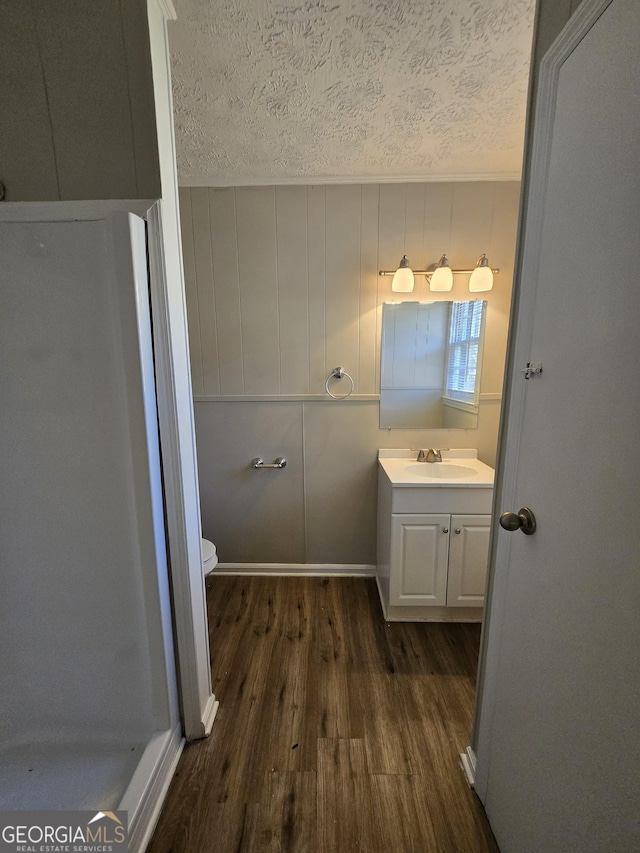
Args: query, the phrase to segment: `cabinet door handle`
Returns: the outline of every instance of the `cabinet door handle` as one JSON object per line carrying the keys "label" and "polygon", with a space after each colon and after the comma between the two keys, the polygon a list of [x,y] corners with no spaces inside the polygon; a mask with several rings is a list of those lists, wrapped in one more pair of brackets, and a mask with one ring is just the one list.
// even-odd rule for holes
{"label": "cabinet door handle", "polygon": [[443,528],[443,534],[445,534],[449,533],[449,529],[447,528]]}
{"label": "cabinet door handle", "polygon": [[459,528],[455,528],[455,534],[459,534],[461,533],[461,529]]}

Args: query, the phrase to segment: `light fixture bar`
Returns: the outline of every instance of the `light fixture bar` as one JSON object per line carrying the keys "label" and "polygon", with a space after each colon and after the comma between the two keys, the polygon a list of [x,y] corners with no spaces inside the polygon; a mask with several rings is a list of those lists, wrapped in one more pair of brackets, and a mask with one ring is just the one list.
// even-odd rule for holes
{"label": "light fixture bar", "polygon": [[[424,275],[428,277],[432,276],[436,270],[417,270],[413,270],[414,275]],[[450,270],[454,275],[459,274],[471,274],[475,271],[472,269],[461,270],[455,269]],[[379,270],[379,276],[393,276],[397,270],[388,271],[390,270]],[[500,273],[500,268],[492,268],[492,272],[496,274]]]}

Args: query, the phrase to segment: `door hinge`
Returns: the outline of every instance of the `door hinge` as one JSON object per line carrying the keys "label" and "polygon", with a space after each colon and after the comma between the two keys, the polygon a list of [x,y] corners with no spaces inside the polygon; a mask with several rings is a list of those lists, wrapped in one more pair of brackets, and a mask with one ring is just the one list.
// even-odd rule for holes
{"label": "door hinge", "polygon": [[533,376],[541,374],[543,369],[542,364],[534,364],[528,361],[526,367],[521,369],[520,372],[524,374],[524,378],[528,380]]}

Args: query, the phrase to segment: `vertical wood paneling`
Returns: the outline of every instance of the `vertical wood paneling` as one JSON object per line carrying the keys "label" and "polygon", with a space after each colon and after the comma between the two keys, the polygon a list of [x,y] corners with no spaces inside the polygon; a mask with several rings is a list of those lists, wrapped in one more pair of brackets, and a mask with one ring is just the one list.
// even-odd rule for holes
{"label": "vertical wood paneling", "polygon": [[[413,268],[428,268],[446,252],[453,268],[471,268],[481,253],[486,251],[492,264],[503,268],[488,299],[487,336],[489,342],[483,366],[483,392],[500,391],[508,319],[519,194],[518,182],[466,183],[394,184],[193,190],[182,220],[187,280],[197,278],[197,289],[188,294],[191,337],[198,336],[191,349],[195,394],[211,395],[324,394],[324,382],[332,369],[341,364],[354,378],[356,394],[378,393],[379,387],[382,304],[386,301],[409,302],[468,298],[468,277],[456,275],[452,293],[430,293],[426,277],[418,276],[412,294],[392,294],[390,277],[378,277],[378,268],[395,269],[405,251]],[[347,387],[335,384],[336,393]]]}
{"label": "vertical wood paneling", "polygon": [[392,386],[409,387],[415,384],[417,341],[419,310],[419,303],[411,302],[402,305],[402,310],[395,312],[394,323],[394,340],[391,382]]}
{"label": "vertical wood paneling", "polygon": [[145,2],[104,2],[84,3],[77,0],[49,0],[45,3],[4,0],[1,13],[2,52],[0,56],[0,86],[4,120],[0,143],[0,161],[9,201],[126,198],[153,198],[161,196],[157,137],[146,8]]}
{"label": "vertical wood paneling", "polygon": [[445,304],[431,305],[428,314],[428,327],[425,334],[427,342],[427,357],[423,360],[425,385],[433,387],[444,387],[444,381],[446,350],[446,343],[448,334],[450,313],[449,305]]}
{"label": "vertical wood paneling", "polygon": [[307,188],[290,186],[276,188],[276,237],[278,296],[280,328],[280,358],[281,394],[309,394],[309,320],[307,224]]}
{"label": "vertical wood paneling", "polygon": [[[405,250],[405,232],[407,201],[406,185],[396,184],[380,185],[380,196],[378,234],[378,269],[396,270]],[[377,292],[378,309],[376,313],[376,387],[379,388],[380,372],[380,350],[382,311],[381,305],[386,301],[401,301],[414,299],[413,294],[395,294],[391,291],[392,277],[378,277]],[[410,264],[416,265],[412,258],[408,257]]]}
{"label": "vertical wood paneling", "polygon": [[209,190],[210,236],[213,265],[213,282],[215,293],[216,329],[220,374],[220,393],[227,395],[240,395],[244,393],[243,340],[240,307],[235,192],[233,188]]}
{"label": "vertical wood paneling", "polygon": [[[433,183],[425,185],[425,212],[423,230],[425,269],[429,269],[432,264],[437,263],[443,253],[447,254],[452,265],[458,262],[450,254],[452,231],[452,224],[451,217],[454,185],[450,183]],[[450,298],[445,294],[432,294],[429,298]],[[428,285],[425,286],[428,293]]]}
{"label": "vertical wood paneling", "polygon": [[325,268],[326,246],[325,224],[326,220],[326,189],[322,186],[312,186],[307,188],[308,273],[309,339],[309,388],[311,393],[316,394],[323,393],[325,378],[325,287],[326,272]]}
{"label": "vertical wood paneling", "polygon": [[377,306],[378,268],[377,264],[379,204],[380,200],[380,188],[376,185],[363,185],[362,189],[361,208],[360,243],[361,247],[360,260],[359,334],[359,360],[358,364],[356,392],[366,394],[377,393],[377,367],[379,359],[377,337]]}
{"label": "vertical wood paneling", "polygon": [[381,336],[381,356],[380,387],[386,387],[393,384],[394,359],[393,354],[395,350],[396,313],[395,307],[389,304],[385,304],[382,308],[383,316],[383,324]]}
{"label": "vertical wood paneling", "polygon": [[[437,322],[431,320],[432,309],[443,307],[421,305],[418,312],[416,328],[416,359],[414,379],[416,386],[427,386],[436,387],[437,378],[442,380],[443,374],[437,355],[443,348],[442,336],[438,334]],[[419,344],[420,339],[427,343],[423,349]]]}
{"label": "vertical wood paneling", "polygon": [[[420,269],[425,269],[425,264],[423,240],[426,195],[425,184],[415,183],[406,185],[407,190],[406,201],[405,246],[405,251],[413,268]],[[414,291],[420,299],[424,299],[424,289],[426,285],[426,280],[423,276],[416,280],[416,286]]]}
{"label": "vertical wood paneling", "polygon": [[38,50],[33,5],[22,0],[7,0],[2,5],[2,49],[0,53],[0,92],[4,118],[0,140],[0,160],[8,201],[55,200],[60,199],[57,175],[52,130],[49,119],[45,84]]}
{"label": "vertical wood paneling", "polygon": [[[380,201],[378,243],[378,268],[391,270],[397,268],[402,255],[406,253],[405,244],[405,231],[407,208],[407,184],[385,184],[380,186]],[[379,284],[385,295],[381,301],[391,297],[391,279],[382,278]],[[409,257],[410,265],[416,266],[415,262]]]}
{"label": "vertical wood paneling", "polygon": [[220,382],[217,343],[215,301],[213,286],[213,263],[211,245],[208,190],[204,188],[191,188],[191,203],[197,296],[200,325],[200,337],[202,364],[202,377],[204,394],[211,395],[220,394]]}
{"label": "vertical wood paneling", "polygon": [[[452,267],[473,269],[480,254],[489,250],[494,212],[495,182],[454,183],[451,247],[451,255],[450,260]],[[454,280],[454,292],[463,290],[468,294],[468,277],[458,275]]]}
{"label": "vertical wood paneling", "polygon": [[445,344],[449,315],[449,302],[426,304],[415,301],[383,306],[382,360],[381,389],[399,389],[420,388],[443,389]]}
{"label": "vertical wood paneling", "polygon": [[503,366],[507,342],[513,274],[514,256],[517,230],[520,192],[519,184],[498,182],[495,186],[495,201],[490,248],[487,252],[491,265],[500,267],[500,273],[494,277],[494,287],[489,295],[485,335],[485,356],[483,363],[481,382],[481,393],[494,393],[501,390],[503,381]]}
{"label": "vertical wood paneling", "polygon": [[[326,329],[326,352],[325,379],[335,366],[343,366],[351,376],[356,372],[358,361],[358,328],[359,304],[361,187],[357,185],[327,187],[326,199],[326,300],[325,307]],[[335,381],[333,393],[345,393],[348,388],[347,380]]]}
{"label": "vertical wood paneling", "polygon": [[[513,182],[496,182],[495,187],[495,199],[490,246],[487,252],[492,266],[498,266],[507,273],[511,273],[513,269],[516,238],[517,233],[520,192],[520,184]],[[504,278],[499,281],[497,277],[494,281],[494,288],[504,287]]]}
{"label": "vertical wood paneling", "polygon": [[197,290],[193,221],[191,205],[191,189],[182,187],[179,191],[179,201],[180,211],[186,303],[189,320],[189,349],[191,368],[192,387],[194,395],[199,396],[204,394],[203,369],[203,364],[200,341],[200,319]]}
{"label": "vertical wood paneling", "polygon": [[52,126],[61,198],[132,198],[136,196],[135,154],[125,52],[120,11],[117,5],[105,2],[92,2],[90,15],[82,8],[87,4],[66,0],[50,0],[50,2],[33,4]]}
{"label": "vertical wood paneling", "polygon": [[281,393],[280,368],[280,339],[277,270],[275,202],[275,187],[241,188],[236,190],[239,270],[243,335],[243,359],[245,394],[277,394]]}
{"label": "vertical wood paneling", "polygon": [[131,119],[135,162],[137,198],[154,198],[162,196],[158,150],[156,116],[152,75],[150,74],[151,62],[148,19],[147,14],[141,14],[141,2],[130,3],[130,0],[119,0],[122,19],[122,33],[124,42],[128,76],[128,91],[131,110]]}

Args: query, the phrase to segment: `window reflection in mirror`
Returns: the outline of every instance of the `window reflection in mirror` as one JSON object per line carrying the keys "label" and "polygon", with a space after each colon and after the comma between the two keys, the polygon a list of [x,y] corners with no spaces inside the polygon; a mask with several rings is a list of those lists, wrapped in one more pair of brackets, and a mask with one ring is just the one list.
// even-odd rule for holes
{"label": "window reflection in mirror", "polygon": [[476,428],[484,330],[487,302],[471,300],[464,302],[439,301],[428,303],[408,302],[383,304],[381,361],[380,428],[412,429],[455,428]]}

